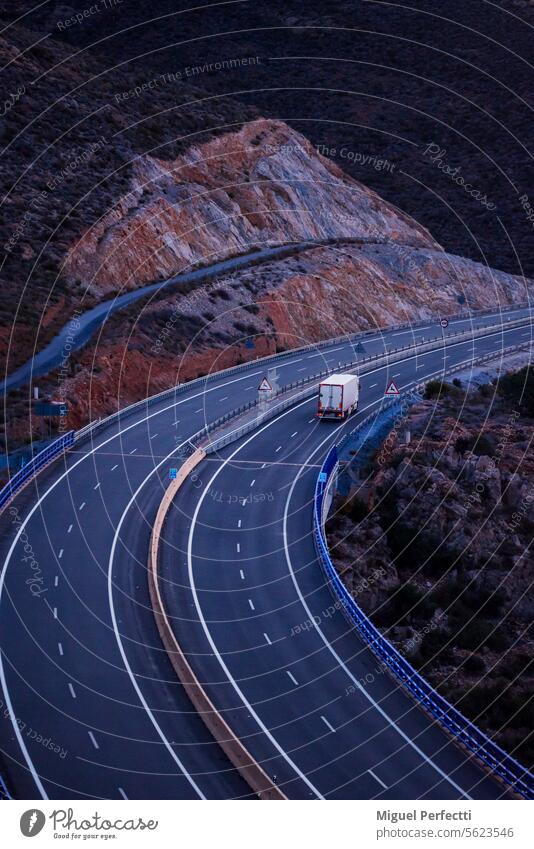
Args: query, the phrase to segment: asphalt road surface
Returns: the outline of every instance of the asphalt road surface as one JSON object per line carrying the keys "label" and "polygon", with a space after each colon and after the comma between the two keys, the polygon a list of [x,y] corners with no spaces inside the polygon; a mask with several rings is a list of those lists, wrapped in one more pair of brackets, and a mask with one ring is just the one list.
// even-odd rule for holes
{"label": "asphalt road surface", "polygon": [[[184,441],[203,425],[254,396],[266,368],[252,362],[244,371],[216,379],[111,423],[51,466],[17,497],[2,517],[2,570],[0,580],[0,715],[1,771],[16,798],[237,798],[250,794],[247,787],[210,737],[177,681],[159,640],[149,603],[146,569],[150,528],[168,480],[169,468],[179,465]],[[188,483],[167,526],[169,541],[163,565],[172,579],[165,587],[179,614],[175,622],[195,665],[231,724],[291,797],[366,797],[497,797],[503,789],[482,773],[381,675],[362,691],[356,684],[377,663],[338,616],[324,616],[333,601],[323,586],[310,538],[311,492],[321,459],[342,430],[313,418],[313,400],[291,409],[202,467],[201,487]],[[400,387],[460,360],[530,339],[531,323],[459,346],[452,339],[445,352],[410,359],[364,377],[360,412],[381,398],[387,381],[393,377]],[[289,354],[277,363],[280,385],[350,358],[351,345],[338,343],[319,351]],[[442,333],[436,322],[412,331],[384,333],[363,341],[370,354]],[[272,493],[267,499],[221,505],[213,495],[214,489],[232,495]],[[321,616],[321,626],[291,637],[291,630],[314,614]],[[451,324],[447,332],[469,327],[470,319]],[[503,323],[527,313],[523,310],[503,315]],[[182,513],[194,517],[194,522],[182,522]],[[491,315],[472,322],[491,323]]]}

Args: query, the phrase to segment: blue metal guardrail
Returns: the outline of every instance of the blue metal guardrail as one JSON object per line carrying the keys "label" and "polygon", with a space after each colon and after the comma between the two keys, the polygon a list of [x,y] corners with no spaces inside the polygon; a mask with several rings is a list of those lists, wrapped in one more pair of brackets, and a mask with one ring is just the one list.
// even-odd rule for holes
{"label": "blue metal guardrail", "polygon": [[373,651],[424,709],[436,719],[449,732],[516,792],[528,800],[534,798],[534,776],[488,737],[428,684],[395,647],[388,642],[358,606],[340,579],[330,557],[323,529],[323,505],[325,492],[338,463],[337,447],[334,445],[326,457],[316,483],[314,502],[313,532],[315,544],[328,587],[339,602],[344,613]]}
{"label": "blue metal guardrail", "polygon": [[67,448],[74,443],[75,431],[70,431],[61,436],[36,455],[21,469],[16,474],[12,476],[8,482],[0,491],[0,511],[24,484],[55,457],[61,453]]}
{"label": "blue metal guardrail", "polygon": [[0,800],[11,800],[12,798],[3,779],[1,775],[0,776]]}

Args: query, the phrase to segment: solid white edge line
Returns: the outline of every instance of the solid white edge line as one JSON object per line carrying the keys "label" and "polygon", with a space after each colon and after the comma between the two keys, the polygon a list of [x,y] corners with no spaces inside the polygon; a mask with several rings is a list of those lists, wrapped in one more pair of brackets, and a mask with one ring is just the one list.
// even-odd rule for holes
{"label": "solid white edge line", "polygon": [[108,563],[108,597],[113,629],[117,643],[124,665],[139,699],[161,740],[170,755],[199,797],[205,801],[206,798],[201,789],[189,773],[164,734],[142,693],[129,664],[120,636],[113,600],[113,579],[112,575],[114,555],[122,526],[128,512],[146,483],[168,459],[187,443],[187,439],[177,446],[153,468],[140,484],[130,499],[123,512],[115,530]]}
{"label": "solid white edge line", "polygon": [[[332,439],[333,434],[329,433],[327,437],[316,447],[306,459],[304,464],[297,473],[288,492],[284,509],[283,530],[284,549],[289,572],[298,595],[306,613],[325,646],[361,693],[374,707],[389,724],[421,758],[434,769],[460,793],[463,798],[471,799],[472,797],[462,788],[411,739],[373,698],[369,692],[360,683],[334,649],[315,620],[301,591],[294,572],[289,551],[287,535],[287,525],[289,506],[294,490],[303,470],[315,455],[327,441]],[[362,409],[361,413],[380,403],[383,399],[378,399]]]}
{"label": "solid white edge line", "polygon": [[[0,603],[5,582],[5,578],[11,557],[20,537],[29,521],[44,500],[58,485],[65,478],[79,465],[108,444],[139,425],[182,404],[221,388],[219,384],[209,389],[204,388],[203,391],[174,402],[139,419],[101,442],[77,460],[51,484],[30,510],[20,526],[7,554],[0,575]],[[0,653],[0,684],[4,694],[11,723],[20,748],[42,799],[47,800],[48,796],[34,766],[22,737],[7,686],[1,651]],[[262,373],[262,370],[250,373],[248,372],[241,377],[232,379],[223,385],[239,382]],[[486,318],[499,317],[499,312],[484,317]],[[417,354],[409,359],[417,358]],[[532,316],[525,315],[525,319]],[[468,342],[474,340],[462,340]]]}
{"label": "solid white edge line", "polygon": [[[195,509],[190,526],[187,554],[189,579],[196,610],[208,641],[230,683],[256,721],[279,752],[320,799],[324,798],[281,747],[254,710],[231,675],[215,644],[202,614],[193,578],[192,559],[192,543],[195,525],[204,499],[220,472],[245,446],[273,424],[307,403],[315,399],[313,397],[304,400],[284,412],[254,432],[229,455],[214,473],[202,493]],[[365,691],[335,651],[313,619],[311,620],[324,643],[353,682],[374,705],[384,718],[397,730],[400,735],[421,757],[445,779],[453,785],[464,798],[472,799],[462,788],[424,753],[395,723],[377,703]],[[291,494],[302,470],[301,469],[294,480],[287,498],[284,516],[284,542],[287,547],[287,508]],[[293,582],[303,605],[309,616],[312,616],[298,586],[288,557],[288,563]],[[401,362],[407,362],[418,358],[436,353],[436,350],[422,353],[416,353]],[[458,340],[449,347],[476,342],[477,340]],[[364,373],[369,374],[388,368],[388,363]],[[380,398],[361,410],[360,413],[384,401]],[[331,432],[315,450],[310,457],[327,441],[333,437]],[[286,558],[288,553],[286,547]],[[487,334],[484,338],[492,334]]]}
{"label": "solid white edge line", "polygon": [[[11,558],[20,538],[32,516],[36,513],[47,496],[77,467],[112,441],[147,421],[197,397],[215,391],[222,388],[218,385],[168,405],[147,415],[115,433],[101,442],[77,460],[55,480],[32,507],[18,529],[4,561],[0,575],[0,605],[5,582],[5,579]],[[0,684],[3,692],[11,723],[20,748],[29,770],[42,799],[47,800],[48,796],[32,761],[27,748],[23,739],[7,686],[2,656],[0,651]],[[229,380],[225,385],[242,381],[263,372],[259,371]],[[178,449],[174,448],[173,452],[165,458],[164,462]]]}
{"label": "solid white edge line", "polygon": [[[278,752],[312,792],[320,799],[324,799],[323,796],[286,752],[263,722],[233,677],[214,641],[203,615],[200,605],[193,575],[193,557],[192,552],[194,532],[198,516],[206,494],[210,491],[217,476],[221,471],[245,445],[273,423],[269,422],[253,434],[242,444],[218,467],[205,487],[198,501],[190,523],[187,548],[187,557],[189,582],[197,614],[205,635],[212,650],[232,687],[267,738]],[[272,421],[278,421],[294,410],[294,406]],[[295,406],[299,407],[307,403],[309,398]]]}

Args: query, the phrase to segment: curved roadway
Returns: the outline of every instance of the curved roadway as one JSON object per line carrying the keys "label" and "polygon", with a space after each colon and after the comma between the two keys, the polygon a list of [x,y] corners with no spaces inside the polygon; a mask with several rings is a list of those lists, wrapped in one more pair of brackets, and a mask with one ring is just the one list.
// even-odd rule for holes
{"label": "curved roadway", "polygon": [[[179,464],[184,441],[204,424],[254,396],[264,369],[254,362],[237,374],[222,374],[205,385],[138,410],[98,431],[94,441],[83,442],[35,479],[2,515],[2,570],[0,578],[0,737],[4,775],[15,798],[237,798],[250,792],[209,735],[178,684],[158,638],[149,603],[146,569],[150,528],[168,479],[168,469]],[[190,530],[184,521],[168,522],[169,601],[180,605],[176,627],[216,702],[228,710],[227,718],[290,796],[421,796],[497,796],[503,791],[454,749],[381,675],[362,693],[355,683],[374,663],[335,615],[325,619],[323,613],[333,602],[322,586],[311,545],[309,495],[321,457],[340,430],[314,422],[312,400],[294,408],[225,452],[224,460],[236,452],[236,462],[205,461],[201,476],[180,493],[179,508],[197,513]],[[282,384],[351,358],[349,342],[312,352],[287,354],[277,364]],[[402,385],[412,379],[417,364],[411,359],[363,379],[362,408],[378,400],[390,376]],[[368,354],[441,332],[435,323],[411,330],[379,333],[363,342]],[[530,323],[474,342],[476,353],[530,338]],[[444,354],[419,358],[418,379],[441,367]],[[471,356],[473,344],[449,345],[446,364]],[[450,323],[450,331],[494,320],[487,316]],[[321,627],[290,634],[313,614],[321,616]],[[521,310],[505,314],[504,321],[527,314]],[[221,511],[220,492],[233,498]],[[244,509],[233,499],[247,492]]]}

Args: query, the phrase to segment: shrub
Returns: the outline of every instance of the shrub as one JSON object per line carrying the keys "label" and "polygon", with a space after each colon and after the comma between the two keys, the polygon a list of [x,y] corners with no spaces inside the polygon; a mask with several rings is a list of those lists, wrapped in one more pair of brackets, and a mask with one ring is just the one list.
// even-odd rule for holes
{"label": "shrub", "polygon": [[482,657],[476,654],[472,654],[468,656],[463,665],[464,670],[469,673],[474,674],[480,674],[485,673],[486,665]]}
{"label": "shrub", "polygon": [[424,394],[424,398],[427,399],[439,398],[450,394],[452,387],[449,383],[439,380],[431,380],[426,385]]}

